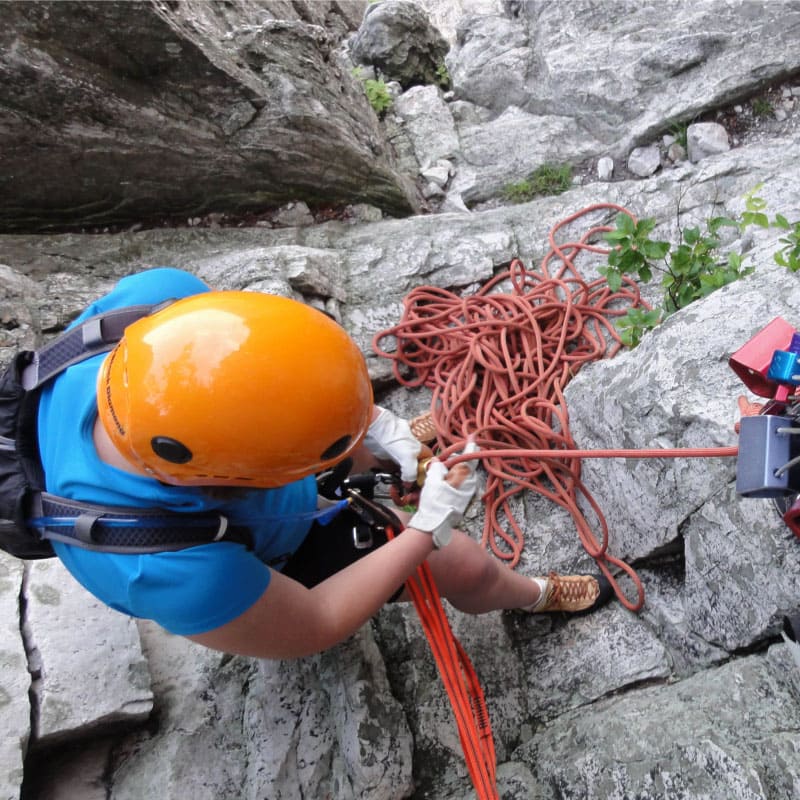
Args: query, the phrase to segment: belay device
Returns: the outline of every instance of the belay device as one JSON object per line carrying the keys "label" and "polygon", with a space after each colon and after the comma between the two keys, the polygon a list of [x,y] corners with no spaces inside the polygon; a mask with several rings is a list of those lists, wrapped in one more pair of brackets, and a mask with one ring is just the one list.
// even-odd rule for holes
{"label": "belay device", "polygon": [[[789,529],[800,539],[800,396],[796,393],[800,382],[800,333],[779,316],[730,357],[730,365],[751,392],[768,400],[757,415],[741,417],[736,480],[736,492],[743,497],[772,498]],[[783,637],[800,668],[800,615],[784,618]]]}
{"label": "belay device", "polygon": [[800,333],[779,316],[730,357],[730,365],[751,392],[768,400],[757,415],[741,417],[736,482],[736,492],[743,497],[773,498],[791,532],[800,538],[800,431],[800,396],[795,392],[800,383]]}

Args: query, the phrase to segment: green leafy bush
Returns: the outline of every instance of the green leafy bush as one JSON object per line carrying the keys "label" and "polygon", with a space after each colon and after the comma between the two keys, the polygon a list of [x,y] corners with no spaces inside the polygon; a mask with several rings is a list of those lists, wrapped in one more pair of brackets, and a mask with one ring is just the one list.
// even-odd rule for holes
{"label": "green leafy bush", "polygon": [[745,209],[738,219],[721,216],[708,219],[704,225],[681,229],[678,246],[649,238],[656,225],[654,218],[647,218],[636,221],[627,213],[617,215],[614,229],[603,235],[612,248],[607,257],[608,266],[599,270],[606,278],[611,289],[616,292],[621,286],[625,275],[635,275],[644,283],[649,283],[657,272],[661,275],[662,301],[651,310],[634,308],[618,319],[617,326],[623,343],[631,347],[636,346],[645,332],[655,327],[669,315],[720,288],[753,272],[754,268],[746,265],[741,254],[734,252],[722,253],[719,235],[722,228],[731,227],[743,232],[750,226],[765,228],[777,227],[788,232],[780,241],[783,246],[774,256],[777,263],[793,271],[800,271],[800,221],[791,223],[779,214],[770,222],[766,202],[756,194],[760,185],[745,195]]}
{"label": "green leafy bush", "polygon": [[671,133],[676,142],[682,146],[686,150],[688,146],[688,123],[684,122],[673,122],[670,127]]}
{"label": "green leafy bush", "polygon": [[656,327],[661,322],[662,312],[659,308],[649,310],[642,308],[632,308],[622,317],[618,320],[616,324],[622,343],[631,348],[636,346],[639,342],[643,333]]}
{"label": "green leafy bush", "polygon": [[384,80],[364,77],[362,67],[358,66],[352,69],[353,76],[361,82],[368,100],[374,111],[381,117],[391,106],[393,99]]}

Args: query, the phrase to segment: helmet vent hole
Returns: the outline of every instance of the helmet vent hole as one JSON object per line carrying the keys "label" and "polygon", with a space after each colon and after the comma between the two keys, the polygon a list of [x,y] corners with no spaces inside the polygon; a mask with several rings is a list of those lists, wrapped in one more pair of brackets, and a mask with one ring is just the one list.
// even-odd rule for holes
{"label": "helmet vent hole", "polygon": [[192,460],[193,454],[184,444],[177,440],[170,437],[160,436],[156,436],[151,439],[151,447],[154,453],[165,461],[176,464],[185,464]]}
{"label": "helmet vent hole", "polygon": [[343,455],[346,451],[352,439],[351,435],[346,435],[333,442],[321,455],[321,460],[326,461],[337,457]]}

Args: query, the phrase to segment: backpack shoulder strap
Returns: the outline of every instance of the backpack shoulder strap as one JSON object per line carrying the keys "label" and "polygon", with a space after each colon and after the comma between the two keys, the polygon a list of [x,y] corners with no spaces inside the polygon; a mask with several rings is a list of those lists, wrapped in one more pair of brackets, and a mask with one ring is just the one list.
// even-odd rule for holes
{"label": "backpack shoulder strap", "polygon": [[33,390],[73,364],[113,348],[121,338],[126,327],[134,322],[159,310],[174,301],[169,300],[153,305],[136,305],[119,308],[94,316],[67,330],[30,355],[29,362],[20,372],[20,383],[27,392]]}
{"label": "backpack shoulder strap", "polygon": [[226,516],[218,512],[179,513],[157,508],[131,508],[81,502],[42,492],[34,495],[32,515],[27,524],[38,529],[38,535],[43,539],[59,541],[86,549],[114,553],[141,554],[171,551],[222,541],[242,544],[250,550],[255,546],[249,526],[231,524]]}
{"label": "backpack shoulder strap", "polygon": [[132,323],[175,301],[171,299],[157,304],[132,305],[115,309],[93,316],[65,331],[37,350],[20,352],[11,366],[18,388],[18,409],[14,431],[17,453],[32,489],[41,490],[44,485],[39,456],[37,427],[40,387],[70,366],[97,354],[108,351],[121,339],[126,327]]}

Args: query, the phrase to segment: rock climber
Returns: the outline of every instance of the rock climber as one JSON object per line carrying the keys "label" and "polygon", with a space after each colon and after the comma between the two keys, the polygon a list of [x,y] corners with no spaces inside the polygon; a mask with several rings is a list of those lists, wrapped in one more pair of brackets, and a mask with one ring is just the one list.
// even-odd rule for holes
{"label": "rock climber", "polygon": [[473,496],[477,482],[471,462],[448,469],[435,459],[431,462],[415,513],[405,517],[407,527],[390,542],[376,533],[367,546],[355,547],[347,509],[326,524],[315,517],[321,505],[315,477],[350,457],[357,466],[392,458],[409,486],[416,476],[420,459],[429,455],[402,419],[375,405],[365,359],[353,340],[329,316],[299,301],[255,292],[214,291],[191,273],[171,268],[157,268],[126,277],[78,318],[75,323],[115,307],[174,301],[129,326],[115,349],[71,366],[44,389],[39,408],[38,431],[47,491],[77,500],[129,508],[159,508],[188,513],[214,509],[251,530],[253,546],[223,541],[171,551],[135,555],[94,551],[54,541],[56,553],[72,575],[99,600],[125,614],[154,620],[167,630],[208,647],[236,654],[268,658],[300,657],[327,649],[355,632],[387,602],[406,600],[405,582],[426,559],[442,594],[458,609],[474,614],[500,609],[521,609],[533,612],[585,612],[606,599],[597,579],[589,575],[526,577],[498,563],[471,537],[453,527]]}

